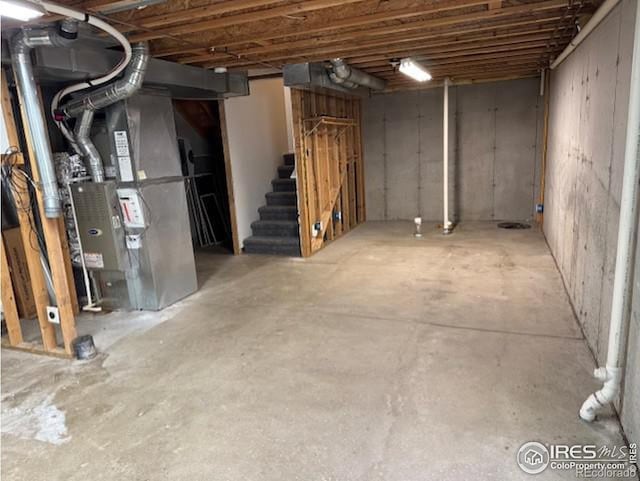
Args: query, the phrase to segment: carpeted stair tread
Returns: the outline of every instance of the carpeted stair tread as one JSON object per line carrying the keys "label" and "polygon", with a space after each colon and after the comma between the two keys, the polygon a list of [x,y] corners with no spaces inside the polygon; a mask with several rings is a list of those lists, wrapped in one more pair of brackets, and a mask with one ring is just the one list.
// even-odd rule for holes
{"label": "carpeted stair tread", "polygon": [[286,205],[293,206],[297,205],[297,198],[295,190],[294,192],[270,192],[265,195],[267,205]]}
{"label": "carpeted stair tread", "polygon": [[255,254],[283,255],[294,256],[299,256],[300,252],[299,239],[295,237],[282,237],[260,236],[254,235],[244,240],[244,249],[246,253]]}
{"label": "carpeted stair tread", "polygon": [[281,165],[283,166],[278,166],[278,177],[281,179],[289,179],[292,173],[293,173],[294,167],[293,165]]}
{"label": "carpeted stair tread", "polygon": [[251,227],[254,235],[257,236],[286,237],[293,237],[297,238],[299,235],[298,222],[289,220],[260,220],[252,222]]}
{"label": "carpeted stair tread", "polygon": [[275,179],[271,181],[272,187],[274,192],[296,192],[296,179]]}
{"label": "carpeted stair tread", "polygon": [[266,205],[259,208],[258,210],[261,220],[292,220],[297,222],[298,217],[297,208],[295,205],[290,206],[272,205]]}

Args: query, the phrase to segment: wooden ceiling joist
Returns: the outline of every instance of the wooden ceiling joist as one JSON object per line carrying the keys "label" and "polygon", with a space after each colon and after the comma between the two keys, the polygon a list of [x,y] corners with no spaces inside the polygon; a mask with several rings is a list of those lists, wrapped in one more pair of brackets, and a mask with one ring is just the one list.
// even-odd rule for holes
{"label": "wooden ceiling joist", "polygon": [[[504,35],[510,35],[517,36],[523,33],[546,32],[550,36],[556,29],[557,15],[539,19],[532,25],[530,20],[509,23],[491,24],[482,27],[472,26],[452,30],[444,29],[432,30],[411,34],[396,34],[376,36],[368,36],[363,40],[356,41],[352,40],[346,42],[342,39],[333,37],[317,38],[292,42],[283,42],[265,47],[257,47],[239,50],[234,50],[237,56],[252,58],[259,56],[263,58],[277,58],[276,51],[281,57],[284,52],[289,54],[294,53],[299,56],[325,54],[333,52],[338,53],[345,50],[361,49],[420,42],[431,42],[435,40],[457,38],[462,39],[466,35],[482,33],[484,39],[488,34],[497,37]],[[216,52],[183,57],[178,58],[179,63],[193,64],[205,62],[224,61],[230,57],[225,54]],[[513,29],[503,33],[503,29]],[[522,27],[514,31],[514,27]]]}
{"label": "wooden ceiling joist", "polygon": [[[387,79],[391,85],[405,85],[406,80],[397,73],[390,61],[409,56],[423,62],[432,72],[436,80],[447,75],[469,78],[481,76],[530,75],[548,64],[576,33],[575,20],[592,14],[604,0],[398,0],[383,2],[379,0],[169,0],[140,10],[135,9],[106,15],[132,41],[150,41],[153,56],[206,68],[225,67],[232,69],[248,69],[268,66],[279,68],[288,63],[326,60],[342,56],[352,65]],[[134,5],[136,0],[59,0],[65,4],[95,12],[104,12],[113,6]]]}
{"label": "wooden ceiling joist", "polygon": [[[558,16],[562,14],[561,10],[567,8],[567,0],[545,0],[545,1],[503,8],[498,11],[484,11],[409,21],[398,23],[399,15],[404,19],[418,15],[418,10],[411,11],[409,16],[406,12],[400,13],[395,10],[385,13],[385,17],[366,15],[326,22],[319,25],[306,27],[303,31],[305,36],[315,35],[336,30],[337,34],[331,35],[334,39],[343,41],[374,36],[397,34],[402,34],[414,30],[434,29],[476,22],[483,23],[520,16],[526,16],[555,10],[554,14]],[[229,41],[220,40],[217,43],[202,47],[221,49],[225,47],[233,47],[261,40],[270,40],[283,39],[301,35],[301,30],[267,33],[262,35],[231,37]],[[430,9],[421,8],[422,15],[452,10],[452,5],[456,5],[459,9],[460,1],[454,4],[432,6]],[[352,30],[353,28],[382,23],[380,27]],[[474,0],[465,3],[476,5],[485,2],[478,2]],[[383,22],[396,21],[392,26]]]}

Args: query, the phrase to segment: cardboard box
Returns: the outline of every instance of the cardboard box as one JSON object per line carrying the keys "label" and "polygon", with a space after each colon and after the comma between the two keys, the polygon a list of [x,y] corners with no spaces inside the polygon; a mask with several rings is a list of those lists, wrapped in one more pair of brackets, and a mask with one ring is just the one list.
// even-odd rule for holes
{"label": "cardboard box", "polygon": [[30,280],[30,277],[20,230],[19,228],[13,228],[2,231],[11,276],[18,313],[21,318],[30,319],[37,317],[37,312]]}

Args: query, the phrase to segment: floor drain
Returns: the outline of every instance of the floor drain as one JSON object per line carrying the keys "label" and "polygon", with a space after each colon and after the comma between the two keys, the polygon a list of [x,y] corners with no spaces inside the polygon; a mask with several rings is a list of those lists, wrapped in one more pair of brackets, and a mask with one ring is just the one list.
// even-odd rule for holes
{"label": "floor drain", "polygon": [[531,226],[528,224],[517,222],[503,222],[498,224],[499,229],[500,228],[507,229],[529,229]]}

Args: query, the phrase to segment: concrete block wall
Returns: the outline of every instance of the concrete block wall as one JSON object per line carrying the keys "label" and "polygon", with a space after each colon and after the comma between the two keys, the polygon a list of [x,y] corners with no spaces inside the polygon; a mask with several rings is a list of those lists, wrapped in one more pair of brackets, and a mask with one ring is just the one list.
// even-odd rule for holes
{"label": "concrete block wall", "polygon": [[[606,359],[613,279],[614,273],[629,89],[634,18],[637,0],[624,0],[557,70],[553,71],[551,79],[550,116],[545,197],[544,231],[589,344],[601,366]],[[628,362],[623,399],[619,406],[625,431],[631,440],[640,442],[640,315],[640,251],[636,257],[636,272],[628,350]]]}
{"label": "concrete block wall", "polygon": [[[450,141],[449,145],[451,218],[455,220],[528,220],[532,218],[538,193],[540,148],[543,103],[539,95],[539,79],[520,80],[450,87],[449,123]],[[442,178],[443,90],[438,88],[418,91],[408,91],[373,96],[363,101],[363,136],[365,167],[367,219],[374,220],[413,219],[417,214],[428,220],[442,220],[443,191]]]}

